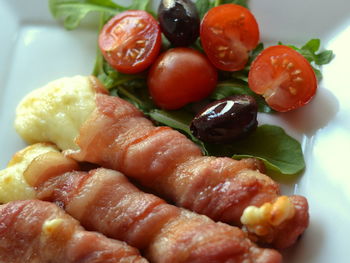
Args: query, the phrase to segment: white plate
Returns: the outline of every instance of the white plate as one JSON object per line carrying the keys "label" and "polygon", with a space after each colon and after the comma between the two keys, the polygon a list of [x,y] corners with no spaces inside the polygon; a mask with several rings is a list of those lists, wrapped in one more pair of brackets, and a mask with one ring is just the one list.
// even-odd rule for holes
{"label": "white plate", "polygon": [[[334,50],[336,57],[332,63],[324,67],[324,80],[320,85],[316,98],[307,106],[294,112],[271,118],[262,115],[261,120],[281,124],[294,136],[302,142],[308,169],[299,179],[284,185],[285,192],[305,195],[310,202],[311,225],[297,245],[285,252],[287,263],[312,263],[349,262],[348,239],[350,235],[350,173],[348,168],[350,143],[350,90],[348,86],[350,73],[349,63],[350,59],[350,1],[346,0],[278,0],[251,0],[251,7],[260,25],[262,40],[266,43],[275,43],[280,40],[286,43],[301,44],[312,38],[321,38],[323,46]],[[48,11],[46,0],[0,0],[0,29],[1,34],[0,63],[0,169],[4,167],[13,154],[25,145],[16,133],[13,127],[16,106],[22,97],[31,90],[41,86],[54,79],[77,74],[90,74],[94,63],[96,43],[96,31],[86,26],[73,32],[66,31],[52,19]]]}

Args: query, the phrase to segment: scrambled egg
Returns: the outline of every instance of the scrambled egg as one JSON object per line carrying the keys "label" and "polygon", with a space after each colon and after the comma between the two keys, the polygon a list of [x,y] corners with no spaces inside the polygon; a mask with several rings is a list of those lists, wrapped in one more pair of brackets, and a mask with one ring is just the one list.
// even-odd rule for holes
{"label": "scrambled egg", "polygon": [[89,77],[79,76],[69,78],[62,78],[54,81],[41,88],[35,90],[28,94],[21,102],[17,108],[16,114],[15,127],[17,131],[24,140],[30,144],[49,141],[55,143],[61,150],[70,149],[79,149],[74,140],[79,133],[79,129],[96,107],[95,98],[95,91],[92,83]]}
{"label": "scrambled egg", "polygon": [[24,172],[32,161],[37,157],[45,153],[54,151],[59,152],[57,148],[50,144],[40,143],[28,147],[22,150],[15,154],[9,163],[6,169],[0,171],[0,203],[4,203],[17,200],[35,199],[35,191],[26,181],[23,176]]}

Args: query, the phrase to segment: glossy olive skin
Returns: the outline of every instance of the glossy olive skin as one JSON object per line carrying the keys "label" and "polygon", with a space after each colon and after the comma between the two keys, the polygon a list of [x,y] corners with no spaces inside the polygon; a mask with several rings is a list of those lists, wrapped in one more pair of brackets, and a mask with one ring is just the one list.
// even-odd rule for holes
{"label": "glossy olive skin", "polygon": [[237,95],[235,96],[231,96],[221,100],[216,101],[208,105],[197,114],[191,123],[190,128],[194,136],[205,142],[212,143],[223,143],[232,141],[243,137],[247,135],[251,132],[256,129],[258,123],[257,120],[257,114],[258,106],[254,98],[248,95]]}
{"label": "glossy olive skin", "polygon": [[200,21],[199,15],[195,5],[192,1],[188,0],[161,0],[158,10],[158,18],[162,32],[167,38],[174,46],[188,46],[195,42],[199,35]]}

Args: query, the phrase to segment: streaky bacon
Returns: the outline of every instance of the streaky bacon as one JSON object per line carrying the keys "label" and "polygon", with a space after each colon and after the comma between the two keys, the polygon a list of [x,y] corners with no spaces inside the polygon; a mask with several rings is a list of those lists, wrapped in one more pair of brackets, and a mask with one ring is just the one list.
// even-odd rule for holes
{"label": "streaky bacon", "polygon": [[[238,228],[221,223],[216,223],[207,217],[168,204],[163,200],[153,195],[140,191],[119,172],[112,170],[100,168],[86,172],[72,171],[61,174],[62,165],[57,173],[26,173],[26,181],[33,182],[39,199],[57,203],[62,207],[72,216],[81,222],[84,227],[90,230],[98,231],[109,237],[125,241],[129,244],[142,250],[148,259],[152,262],[161,263],[165,262],[170,263],[190,262],[217,263],[231,262],[240,263],[281,263],[281,256],[276,250],[259,248],[248,239],[245,233]],[[28,166],[28,171],[38,172],[31,169],[31,165],[38,166],[40,162],[44,162],[44,168],[49,166],[48,158],[37,158]],[[55,164],[60,162],[52,163],[51,171],[54,170]],[[38,179],[33,181],[34,176]],[[68,161],[67,166],[71,166]]]}
{"label": "streaky bacon", "polygon": [[[263,166],[260,161],[254,159],[234,160],[230,158],[207,157],[203,156],[199,148],[182,134],[169,128],[159,127],[154,127],[151,121],[144,117],[139,110],[128,102],[120,98],[97,93],[96,98],[97,108],[83,125],[76,141],[81,150],[76,151],[67,150],[65,154],[77,160],[95,163],[105,167],[120,171],[126,175],[137,180],[140,184],[151,189],[161,196],[173,202],[177,205],[208,216],[215,220],[234,225],[241,226],[240,218],[245,208],[252,206],[260,207],[267,202],[274,202],[280,194],[278,184],[263,173]],[[258,236],[262,242],[270,242],[274,247],[283,248],[292,245],[304,231],[308,224],[308,209],[307,200],[300,196],[292,196],[289,200],[299,199],[299,205],[295,205],[295,216],[283,224],[277,227],[271,227],[272,231],[267,238]],[[285,232],[280,227],[284,227],[289,230]]]}
{"label": "streaky bacon", "polygon": [[[37,200],[28,200],[11,202],[0,206],[0,262],[17,263],[29,262],[52,263],[116,263],[144,263],[148,262],[146,259],[142,258],[137,250],[120,241],[109,239],[99,233],[86,231],[80,226],[78,221],[74,219],[57,206],[51,203]],[[51,221],[54,225],[44,225]]]}

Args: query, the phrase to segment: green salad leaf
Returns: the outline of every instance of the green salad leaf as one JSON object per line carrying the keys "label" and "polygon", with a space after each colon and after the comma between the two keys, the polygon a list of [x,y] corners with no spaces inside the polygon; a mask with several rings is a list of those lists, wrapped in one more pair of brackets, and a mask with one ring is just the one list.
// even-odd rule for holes
{"label": "green salad leaf", "polygon": [[193,115],[188,112],[184,111],[186,110],[169,111],[157,109],[154,109],[150,111],[149,116],[154,120],[158,122],[159,124],[168,126],[178,130],[185,134],[188,137],[200,147],[203,153],[203,154],[208,155],[208,153],[203,142],[196,138],[191,132],[189,126],[190,123],[193,118]]}
{"label": "green salad leaf", "polygon": [[334,56],[333,52],[330,50],[319,51],[321,44],[320,39],[312,39],[309,41],[304,45],[300,48],[291,45],[292,49],[293,48],[302,54],[309,62],[313,62],[317,65],[322,65],[330,63]]}
{"label": "green salad leaf", "polygon": [[105,13],[111,16],[128,9],[120,5],[116,4],[111,0],[49,0],[49,7],[52,14],[56,19],[62,19],[64,22],[64,27],[69,30],[75,29],[86,16],[88,13],[93,12]]}
{"label": "green salad leaf", "polygon": [[249,0],[216,0],[214,4],[216,6],[223,4],[228,4],[228,3],[240,5],[245,7],[248,8],[248,4]]}
{"label": "green salad leaf", "polygon": [[150,6],[150,0],[133,0],[132,4],[130,6],[129,5],[127,9],[132,10],[142,10],[146,11],[150,13],[153,13],[153,11]]}
{"label": "green salad leaf", "polygon": [[214,5],[214,3],[209,0],[197,0],[195,3],[196,6],[200,17],[201,18],[206,14],[208,10],[212,8]]}
{"label": "green salad leaf", "polygon": [[[302,55],[309,61],[313,68],[319,82],[322,78],[322,74],[320,70],[319,66],[327,64],[331,62],[335,55],[334,55],[333,51],[329,50],[326,50],[320,51],[321,43],[320,39],[311,39],[305,44],[301,47],[300,48],[295,46],[296,45],[286,45],[297,51]],[[278,43],[284,45],[282,44],[284,43],[280,42]]]}
{"label": "green salad leaf", "polygon": [[101,53],[98,51],[98,55],[96,59],[95,65],[93,71],[93,75],[95,75],[104,85],[108,90],[110,90],[114,87],[116,87],[124,84],[131,81],[138,80],[140,79],[145,80],[145,78],[144,74],[124,74],[120,72],[117,71],[111,67],[103,57]]}
{"label": "green salad leaf", "polygon": [[271,171],[286,175],[296,175],[305,169],[305,163],[300,143],[289,135],[280,127],[272,125],[261,125],[254,132],[244,139],[238,140],[228,144],[223,145],[209,144],[202,142],[193,136],[189,129],[189,125],[193,117],[191,114],[183,110],[169,111],[154,109],[149,112],[149,116],[160,124],[168,126],[181,131],[193,141],[200,146],[203,152],[208,155],[221,156],[231,156],[236,159],[248,158],[252,157],[262,160],[268,169]]}
{"label": "green salad leaf", "polygon": [[255,59],[264,49],[264,45],[263,43],[259,43],[253,51],[252,49],[252,51],[249,58],[248,62],[248,66],[246,66],[245,70],[248,71],[249,71],[250,66],[251,64]]}
{"label": "green salad leaf", "polygon": [[92,12],[97,12],[101,14],[107,15],[107,17],[113,16],[120,12],[133,9],[144,10],[152,13],[152,9],[150,7],[150,0],[133,0],[130,6],[124,6],[117,4],[111,0],[49,0],[49,7],[52,14],[56,19],[62,19],[64,23],[64,27],[69,30],[72,30],[78,27],[80,23],[86,16],[88,14]]}
{"label": "green salad leaf", "polygon": [[258,105],[258,110],[259,112],[270,113],[274,111],[268,106],[268,105],[263,97],[255,93],[248,87],[248,83],[237,79],[238,80],[234,80],[223,82],[218,83],[217,87],[213,93],[212,92],[211,97],[215,100],[223,99],[230,96],[237,95],[249,95],[255,98],[256,101]]}
{"label": "green salad leaf", "polygon": [[169,111],[158,109],[152,109],[149,114],[151,118],[158,122],[176,129],[183,131],[188,134],[192,135],[189,128],[189,124],[192,120],[193,116],[181,110]]}
{"label": "green salad leaf", "polygon": [[195,3],[201,19],[208,11],[210,9],[213,7],[218,6],[222,4],[229,4],[227,3],[237,4],[245,7],[248,8],[248,1],[250,0],[217,0],[213,1],[207,0],[196,0],[196,2]]}
{"label": "green salad leaf", "polygon": [[206,145],[209,154],[220,156],[224,155],[231,156],[236,159],[252,157],[257,158],[263,161],[268,169],[287,175],[294,175],[300,173],[305,167],[305,163],[300,143],[298,141],[291,137],[280,127],[272,125],[262,125],[257,128],[257,130],[244,139],[236,141],[228,145],[223,146],[213,145]]}
{"label": "green salad leaf", "polygon": [[137,79],[133,80],[124,82],[124,84],[119,86],[114,89],[118,94],[118,96],[128,101],[133,104],[146,115],[150,115],[149,114],[151,110],[156,108],[156,105],[154,104],[152,99],[151,99],[147,88],[145,88],[146,86],[145,80],[141,79]]}

